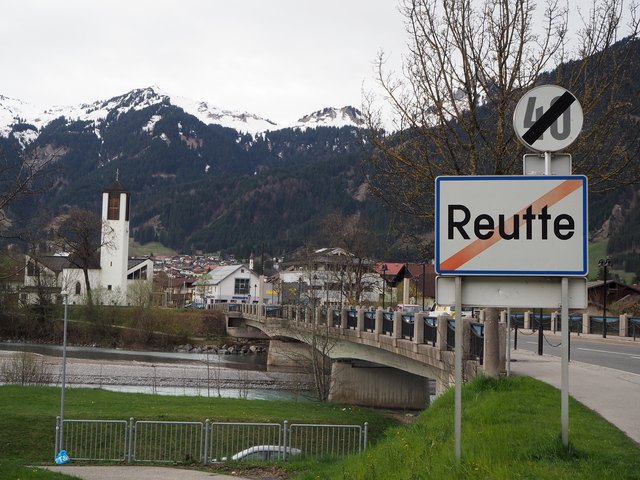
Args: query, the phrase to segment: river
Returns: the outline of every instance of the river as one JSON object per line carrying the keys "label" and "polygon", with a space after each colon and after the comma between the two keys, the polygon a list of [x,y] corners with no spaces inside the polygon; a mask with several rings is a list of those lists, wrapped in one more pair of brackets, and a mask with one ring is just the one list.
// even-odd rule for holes
{"label": "river", "polygon": [[[255,399],[309,400],[310,379],[308,375],[288,372],[268,372],[266,364],[266,355],[257,354],[245,355],[235,354],[227,355],[174,352],[155,352],[68,346],[67,353],[66,384],[70,387],[87,387],[130,392],[170,395],[212,396]],[[35,354],[50,376],[50,384],[61,385],[62,347],[57,345],[0,342],[0,362],[7,366],[15,352],[29,352]]]}

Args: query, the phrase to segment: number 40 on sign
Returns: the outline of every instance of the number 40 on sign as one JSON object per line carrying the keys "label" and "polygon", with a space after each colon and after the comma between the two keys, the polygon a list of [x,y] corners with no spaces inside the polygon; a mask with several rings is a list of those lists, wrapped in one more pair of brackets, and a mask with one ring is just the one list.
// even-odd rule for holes
{"label": "number 40 on sign", "polygon": [[583,114],[580,104],[572,93],[562,87],[555,85],[542,85],[529,91],[520,99],[514,111],[513,124],[515,132],[524,145],[537,152],[554,152],[563,150],[573,143],[581,131],[583,122]]}

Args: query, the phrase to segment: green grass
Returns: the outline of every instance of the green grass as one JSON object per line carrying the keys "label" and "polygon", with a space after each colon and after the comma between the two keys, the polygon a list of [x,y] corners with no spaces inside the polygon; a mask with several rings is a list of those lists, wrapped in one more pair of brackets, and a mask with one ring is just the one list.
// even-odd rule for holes
{"label": "green grass", "polygon": [[527,377],[511,377],[497,380],[478,378],[463,388],[463,409],[462,458],[459,463],[454,456],[454,404],[453,391],[447,392],[419,417],[417,422],[411,426],[390,428],[385,439],[359,457],[350,457],[340,462],[329,464],[318,463],[309,473],[301,473],[295,478],[300,480],[319,479],[369,480],[374,479],[414,480],[423,479],[553,479],[640,479],[640,448],[621,432],[598,415],[572,399],[570,403],[570,447],[566,448],[562,445],[560,423],[560,391],[541,382]]}
{"label": "green grass", "polygon": [[[572,399],[570,403],[570,447],[565,449],[560,440],[560,391],[527,376],[496,379],[478,378],[463,388],[462,459],[459,463],[454,456],[453,419],[454,402],[451,390],[436,400],[412,425],[401,426],[382,412],[333,404],[259,401],[193,397],[178,397],[117,393],[94,389],[68,389],[66,396],[66,418],[115,419],[199,420],[205,419],[256,422],[279,422],[286,419],[292,422],[369,424],[370,439],[375,443],[362,456],[353,456],[337,462],[308,459],[291,462],[287,467],[297,480],[340,479],[346,480],[493,479],[593,479],[640,480],[640,447],[597,414]],[[55,416],[59,413],[59,388],[1,386],[0,392],[0,479],[63,479],[68,477],[34,469],[26,465],[52,464],[53,458]]]}
{"label": "green grass", "polygon": [[[373,410],[326,403],[246,400],[221,398],[183,397],[119,393],[96,389],[68,388],[65,393],[65,419],[104,419],[127,420],[131,417],[142,420],[187,421],[203,421],[207,419],[222,421],[263,422],[317,423],[360,424],[369,423],[370,438],[374,440],[381,437],[386,429],[397,423],[386,414]],[[25,387],[9,385],[0,387],[0,480],[41,478],[48,479],[63,479],[68,477],[38,470],[34,473],[27,465],[53,464],[55,441],[55,418],[60,412],[60,388],[50,387]]]}
{"label": "green grass", "polygon": [[162,244],[158,242],[154,242],[148,243],[143,245],[130,239],[129,246],[129,251],[130,255],[135,256],[146,256],[150,255],[159,256],[172,256],[176,255],[176,251],[167,247]]}

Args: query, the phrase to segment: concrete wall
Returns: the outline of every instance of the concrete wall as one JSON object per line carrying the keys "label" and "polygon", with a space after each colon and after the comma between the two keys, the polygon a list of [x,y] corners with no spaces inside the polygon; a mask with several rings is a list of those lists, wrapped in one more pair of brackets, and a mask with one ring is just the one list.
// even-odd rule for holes
{"label": "concrete wall", "polygon": [[333,362],[332,367],[331,385],[329,401],[381,408],[388,408],[422,410],[429,404],[429,379],[395,369],[381,366],[367,366],[345,362]]}
{"label": "concrete wall", "polygon": [[277,371],[281,370],[288,371],[303,372],[310,371],[309,362],[310,364],[310,355],[309,351],[310,347],[306,344],[294,341],[285,341],[273,339],[269,342],[267,361],[267,371]]}

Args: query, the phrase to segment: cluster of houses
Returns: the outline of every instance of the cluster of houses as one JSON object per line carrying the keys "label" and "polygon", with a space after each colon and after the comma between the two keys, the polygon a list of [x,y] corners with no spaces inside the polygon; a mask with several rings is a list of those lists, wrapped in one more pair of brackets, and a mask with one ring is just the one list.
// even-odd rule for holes
{"label": "cluster of houses", "polygon": [[[26,255],[21,286],[15,286],[24,304],[37,304],[46,296],[53,303],[79,304],[86,301],[90,287],[93,303],[108,305],[134,305],[139,300],[141,291],[157,297],[156,303],[172,307],[208,308],[217,303],[253,303],[276,304],[286,302],[306,303],[315,305],[356,303],[361,304],[393,303],[398,284],[414,279],[414,297],[434,299],[433,265],[411,266],[404,264],[380,263],[357,257],[341,248],[322,248],[296,257],[288,261],[276,261],[271,275],[267,276],[255,270],[253,255],[246,264],[236,262],[233,257],[224,259],[210,256],[129,257],[130,192],[117,179],[102,191],[102,228],[99,252],[82,260],[78,255],[61,252],[51,255]],[[411,284],[405,282],[404,299],[406,304]]]}
{"label": "cluster of houses", "polygon": [[[101,247],[94,259],[82,266],[74,256],[64,253],[34,257],[26,256],[24,268],[9,281],[5,281],[2,288],[18,293],[21,303],[34,304],[45,294],[58,303],[80,304],[86,301],[88,280],[95,303],[107,305],[134,305],[141,290],[156,298],[154,303],[169,307],[210,308],[217,303],[305,304],[335,306],[348,304],[394,306],[398,304],[417,304],[426,310],[433,305],[435,297],[435,275],[433,263],[418,264],[377,262],[358,257],[340,248],[323,248],[275,261],[271,276],[255,270],[253,255],[246,264],[237,262],[233,257],[222,259],[215,256],[129,257],[129,239],[130,194],[117,179],[102,191],[102,222]],[[611,304],[621,298],[640,298],[640,289],[611,280],[588,283],[590,311],[601,309],[605,297]]]}

